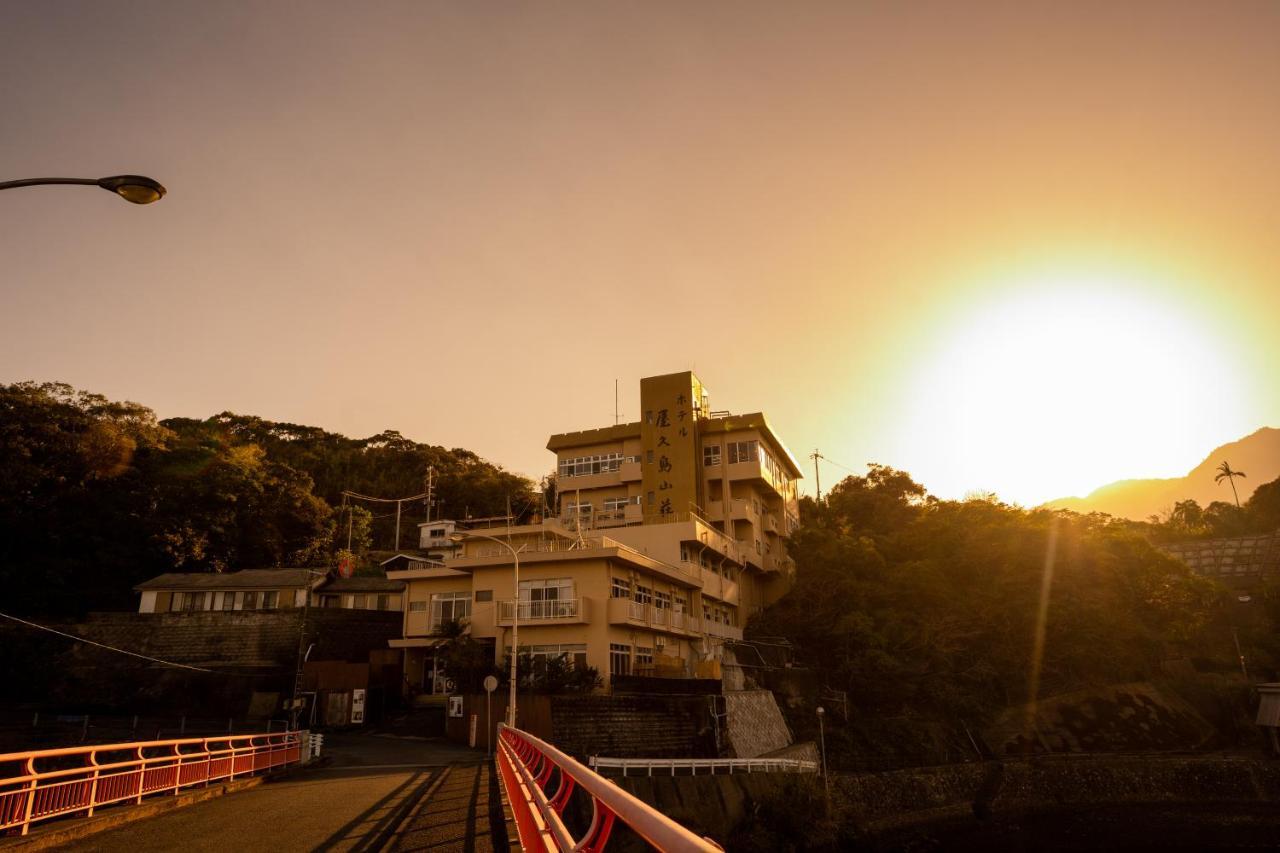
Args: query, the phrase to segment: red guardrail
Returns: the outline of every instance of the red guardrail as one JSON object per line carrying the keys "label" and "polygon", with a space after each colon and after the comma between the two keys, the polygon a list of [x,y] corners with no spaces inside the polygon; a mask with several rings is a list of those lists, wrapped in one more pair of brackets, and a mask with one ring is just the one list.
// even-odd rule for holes
{"label": "red guardrail", "polygon": [[0,754],[0,833],[20,827],[25,836],[34,822],[75,813],[93,814],[98,806],[127,801],[141,802],[144,796],[160,793],[177,793],[183,788],[246,776],[300,761],[303,732],[285,732],[110,744]]}
{"label": "red guardrail", "polygon": [[[719,853],[723,849],[708,839],[702,838],[544,741],[520,730],[500,725],[497,758],[500,776],[514,815],[522,851],[543,853],[596,852],[604,849],[616,820],[626,824],[639,836],[663,853]],[[576,789],[591,797],[592,817],[590,825],[580,839],[575,840],[560,818]]]}

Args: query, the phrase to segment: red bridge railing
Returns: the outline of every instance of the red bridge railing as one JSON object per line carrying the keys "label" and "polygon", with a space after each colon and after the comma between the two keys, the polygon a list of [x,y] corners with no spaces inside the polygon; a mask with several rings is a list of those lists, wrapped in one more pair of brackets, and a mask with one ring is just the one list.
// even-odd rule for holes
{"label": "red bridge railing", "polygon": [[177,793],[184,788],[243,777],[301,761],[301,745],[305,732],[285,732],[111,744],[0,754],[0,835],[20,827],[25,836],[34,822],[76,813],[92,815],[99,806],[130,801],[139,802],[150,794]]}
{"label": "red bridge railing", "polygon": [[[617,821],[621,821],[656,849],[665,853],[718,853],[723,849],[708,839],[702,838],[544,741],[521,730],[500,725],[497,758],[500,777],[514,816],[522,850],[541,853],[596,852],[603,850]],[[575,791],[580,791],[591,798],[592,816],[588,829],[576,840],[560,818]]]}

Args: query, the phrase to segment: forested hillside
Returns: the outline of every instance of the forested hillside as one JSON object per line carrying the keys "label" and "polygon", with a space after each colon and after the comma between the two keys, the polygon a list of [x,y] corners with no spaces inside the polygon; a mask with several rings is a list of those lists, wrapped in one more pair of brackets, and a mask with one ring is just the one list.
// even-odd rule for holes
{"label": "forested hillside", "polygon": [[[904,472],[873,465],[868,475],[845,478],[821,504],[805,500],[802,526],[791,542],[799,573],[793,590],[747,625],[748,639],[787,638],[799,662],[824,688],[848,695],[851,720],[932,720],[977,731],[1005,708],[1061,692],[1163,677],[1169,662],[1227,676],[1240,672],[1240,652],[1255,675],[1269,679],[1280,661],[1280,590],[1268,583],[1249,604],[1157,550],[1159,539],[1214,531],[1200,519],[1154,524],[1044,509],[1030,511],[989,500],[937,500]],[[1280,482],[1261,486],[1249,503],[1216,514],[1239,528],[1276,528]],[[812,726],[812,709],[796,725]]]}
{"label": "forested hillside", "polygon": [[[437,513],[488,515],[535,506],[531,483],[465,451],[417,444],[392,431],[364,439],[352,439],[319,429],[227,413],[204,420],[174,419],[161,422],[150,409],[56,383],[0,385],[0,573],[6,612],[72,614],[93,609],[127,608],[135,602],[132,585],[164,571],[219,571],[253,567],[331,565],[337,550],[346,546],[346,516],[339,517],[342,490],[396,498],[422,492],[429,465],[436,469]],[[356,513],[357,545],[391,548],[394,505],[372,505],[372,531],[369,513]],[[416,544],[416,522],[425,518],[425,505],[420,501],[404,506],[405,545]]]}

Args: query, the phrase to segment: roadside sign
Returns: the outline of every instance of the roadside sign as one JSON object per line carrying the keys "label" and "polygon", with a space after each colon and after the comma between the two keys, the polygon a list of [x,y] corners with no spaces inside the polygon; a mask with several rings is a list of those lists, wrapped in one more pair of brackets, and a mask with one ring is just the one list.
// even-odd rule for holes
{"label": "roadside sign", "polygon": [[351,722],[354,724],[363,724],[365,712],[366,689],[352,689]]}
{"label": "roadside sign", "polygon": [[491,694],[498,686],[498,681],[496,677],[491,675],[485,677],[483,684],[484,689]]}

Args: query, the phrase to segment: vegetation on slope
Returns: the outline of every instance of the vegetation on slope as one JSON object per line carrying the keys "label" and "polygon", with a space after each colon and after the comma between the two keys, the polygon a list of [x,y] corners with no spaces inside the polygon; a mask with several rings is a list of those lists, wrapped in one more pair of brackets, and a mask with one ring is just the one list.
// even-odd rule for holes
{"label": "vegetation on slope", "polygon": [[[277,566],[332,565],[336,551],[346,545],[346,519],[337,516],[343,489],[396,498],[421,493],[429,465],[435,467],[438,491],[446,511],[484,516],[527,507],[533,501],[530,482],[483,461],[471,452],[417,444],[393,432],[355,440],[317,429],[225,413],[207,420],[175,419],[159,422],[151,410],[132,402],[116,402],[60,383],[0,385],[0,579],[9,613],[71,615],[91,609],[128,609],[135,601],[134,584],[165,571],[220,571]],[[357,547],[391,543],[391,519],[384,504],[369,531],[369,513],[357,514]],[[416,523],[426,515],[422,501],[404,507],[405,545],[416,544]]]}

